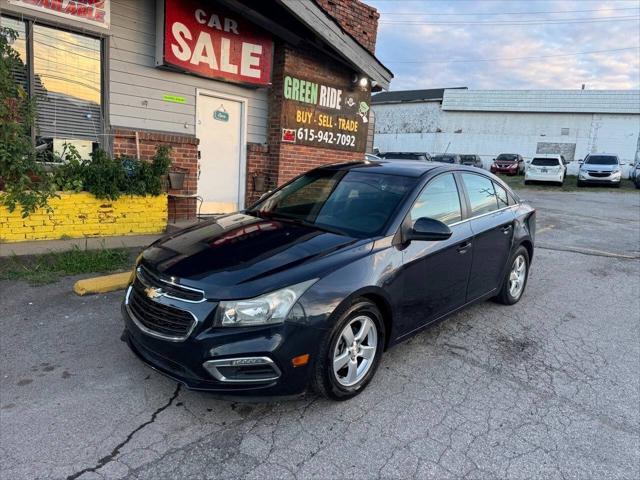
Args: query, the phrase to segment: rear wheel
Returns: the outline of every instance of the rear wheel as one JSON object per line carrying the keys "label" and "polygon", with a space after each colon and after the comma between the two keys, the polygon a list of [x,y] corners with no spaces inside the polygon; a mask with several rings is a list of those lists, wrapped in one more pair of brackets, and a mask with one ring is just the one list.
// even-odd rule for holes
{"label": "rear wheel", "polygon": [[379,364],[384,346],[385,332],[384,323],[379,310],[371,301],[360,299],[355,302],[341,314],[330,333],[325,339],[321,347],[319,360],[315,366],[312,380],[314,389],[323,396],[336,400],[345,400],[353,397],[360,393],[372,379]]}
{"label": "rear wheel", "polygon": [[519,301],[525,289],[528,278],[530,260],[526,247],[520,246],[512,255],[509,262],[509,268],[506,273],[500,292],[495,298],[499,303],[507,305],[513,305]]}
{"label": "rear wheel", "polygon": [[578,179],[577,182],[577,187],[584,187],[585,185],[583,181],[582,183],[582,181]]}

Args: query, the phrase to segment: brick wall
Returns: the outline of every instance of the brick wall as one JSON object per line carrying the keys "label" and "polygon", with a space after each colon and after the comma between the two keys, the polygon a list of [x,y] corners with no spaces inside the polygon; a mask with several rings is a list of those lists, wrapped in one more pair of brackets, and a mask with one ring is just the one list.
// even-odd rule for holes
{"label": "brick wall", "polygon": [[59,197],[50,199],[49,204],[51,211],[40,209],[23,219],[19,208],[9,213],[6,207],[0,206],[0,242],[15,242],[35,240],[52,240],[66,238],[100,237],[104,236],[160,233],[165,230],[167,222],[167,195],[151,196],[136,196],[124,195],[116,200],[98,199],[88,192],[71,193],[67,192],[58,192]]}
{"label": "brick wall", "polygon": [[373,54],[375,51],[379,14],[376,9],[358,0],[316,0],[317,4],[331,16],[335,19],[340,26],[363,46]]}
{"label": "brick wall", "polygon": [[[169,188],[169,216],[171,220],[195,218],[198,200],[194,197],[176,197],[171,195],[195,195],[197,191],[197,176],[198,162],[197,155],[198,139],[192,136],[144,131],[138,131],[138,139],[140,159],[149,161],[155,153],[158,145],[167,145],[171,147],[170,155],[172,160],[171,170],[186,172],[183,188],[178,190]],[[116,129],[113,133],[113,152],[115,156],[122,155],[137,157],[135,130]]]}

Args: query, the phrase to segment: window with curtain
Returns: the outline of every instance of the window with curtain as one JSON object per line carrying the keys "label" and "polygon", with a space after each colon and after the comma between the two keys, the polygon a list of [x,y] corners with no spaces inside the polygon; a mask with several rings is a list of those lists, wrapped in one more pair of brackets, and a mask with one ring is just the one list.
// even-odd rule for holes
{"label": "window with curtain", "polygon": [[[1,21],[3,26],[17,31],[19,36],[13,46],[20,54],[25,63],[24,72],[16,72],[15,76],[18,81],[23,81],[26,88],[31,84],[30,96],[36,100],[36,124],[35,139],[40,151],[60,152],[65,142],[75,144],[83,157],[87,157],[89,153],[103,141],[102,88],[101,50],[102,44],[100,39],[47,26],[2,16]],[[34,62],[28,66],[29,57]]]}

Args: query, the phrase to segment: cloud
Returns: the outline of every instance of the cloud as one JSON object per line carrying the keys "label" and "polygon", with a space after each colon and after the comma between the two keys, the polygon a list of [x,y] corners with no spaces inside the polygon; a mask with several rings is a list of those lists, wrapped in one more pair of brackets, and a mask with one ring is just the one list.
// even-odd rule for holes
{"label": "cloud", "polygon": [[[465,1],[451,2],[416,2],[369,0],[381,13],[376,55],[395,73],[392,90],[462,86],[479,89],[577,89],[584,83],[588,88],[607,89],[640,89],[640,9],[639,3],[619,0],[596,2],[568,1],[550,1],[530,2],[523,0],[474,2]],[[417,22],[539,22],[569,18],[573,23],[549,23],[532,25],[410,24]],[[561,54],[628,48],[636,49],[578,55],[554,56]],[[601,22],[611,16],[636,18]],[[493,61],[467,62],[480,59],[498,59]],[[567,13],[533,13],[542,11]],[[519,15],[510,12],[531,12]]]}

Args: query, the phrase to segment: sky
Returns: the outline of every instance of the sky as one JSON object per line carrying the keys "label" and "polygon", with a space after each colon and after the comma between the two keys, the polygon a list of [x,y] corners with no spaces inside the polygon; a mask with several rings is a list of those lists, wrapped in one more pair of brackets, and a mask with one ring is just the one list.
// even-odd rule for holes
{"label": "sky", "polygon": [[580,89],[583,83],[586,89],[640,89],[640,0],[364,0],[380,12],[376,55],[394,74],[391,90],[455,87],[465,86],[474,89]]}

